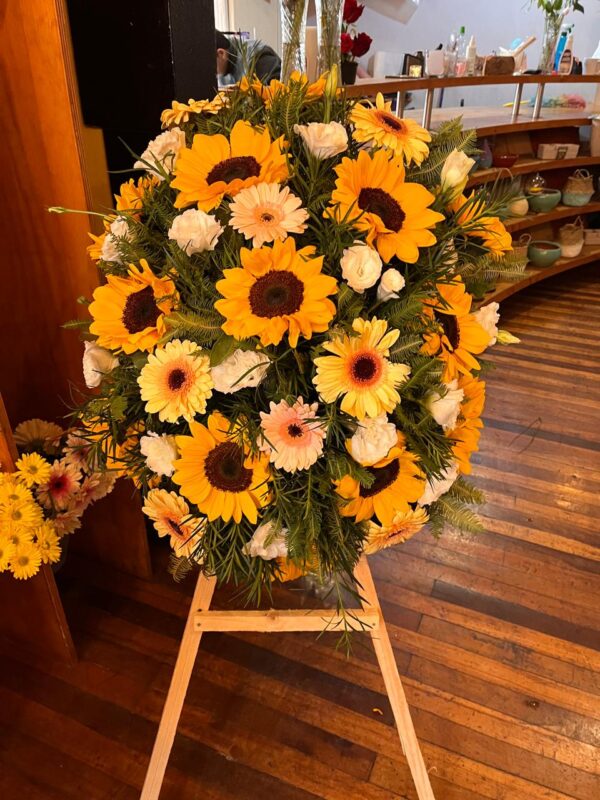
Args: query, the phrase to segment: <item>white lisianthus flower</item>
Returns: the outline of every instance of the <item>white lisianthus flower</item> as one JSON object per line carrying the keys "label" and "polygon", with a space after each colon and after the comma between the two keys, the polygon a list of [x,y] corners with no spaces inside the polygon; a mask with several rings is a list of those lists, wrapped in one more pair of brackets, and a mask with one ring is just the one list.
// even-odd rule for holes
{"label": "white lisianthus flower", "polygon": [[465,153],[454,149],[448,156],[442,168],[440,181],[442,190],[447,191],[452,190],[452,197],[455,197],[462,192],[466,185],[468,175],[475,162],[472,158],[468,157]]}
{"label": "white lisianthus flower", "polygon": [[405,279],[397,269],[391,268],[383,272],[377,291],[377,299],[384,302],[393,299],[398,299],[399,295],[398,293],[405,285]]}
{"label": "white lisianthus flower", "polygon": [[458,477],[459,471],[456,463],[444,471],[441,478],[436,480],[431,480],[426,483],[426,487],[423,493],[417,502],[419,506],[425,506],[429,505],[437,500],[450,489]]}
{"label": "white lisianthus flower", "polygon": [[464,398],[464,390],[458,388],[458,381],[454,380],[447,384],[447,392],[443,395],[435,391],[430,393],[425,400],[426,407],[438,424],[442,426],[444,430],[450,430],[455,427],[460,411],[461,404]]}
{"label": "white lisianthus flower", "polygon": [[360,241],[356,241],[351,247],[344,249],[340,263],[343,278],[354,291],[362,294],[364,290],[375,285],[381,274],[382,266],[382,261],[377,251]]}
{"label": "white lisianthus flower", "polygon": [[307,151],[320,160],[331,158],[347,150],[348,146],[348,135],[344,125],[334,121],[327,123],[312,122],[305,125],[294,125],[294,133],[300,135]]}
{"label": "white lisianthus flower", "polygon": [[177,126],[160,134],[148,143],[147,147],[141,155],[139,160],[135,162],[134,169],[143,169],[155,175],[160,181],[164,180],[164,172],[172,173],[180,150],[185,147],[185,133]]}
{"label": "white lisianthus flower", "polygon": [[168,237],[176,242],[181,249],[189,256],[195,253],[214,250],[223,229],[216,217],[198,209],[188,209],[174,218],[168,233]]}
{"label": "white lisianthus flower", "polygon": [[84,345],[83,368],[84,380],[88,388],[94,388],[99,386],[104,376],[112,371],[119,363],[118,358],[110,351],[98,345],[94,342],[85,341]]}
{"label": "white lisianthus flower", "polygon": [[493,302],[479,308],[474,314],[476,320],[483,329],[487,332],[490,337],[489,347],[496,343],[498,335],[498,323],[500,319],[499,308],[499,303]]}
{"label": "white lisianthus flower", "polygon": [[364,466],[370,466],[386,456],[390,449],[397,443],[397,430],[394,424],[389,422],[387,414],[383,413],[376,417],[361,420],[357,429],[350,441],[350,453],[353,459]]}
{"label": "white lisianthus flower", "polygon": [[110,224],[109,229],[106,233],[101,250],[101,256],[102,260],[111,262],[122,263],[122,258],[118,249],[118,241],[124,239],[131,242],[131,232],[127,221],[125,217],[119,216]]}
{"label": "white lisianthus flower", "polygon": [[146,459],[146,464],[149,469],[156,474],[170,477],[174,471],[174,462],[178,455],[175,436],[164,434],[160,435],[156,433],[151,432],[140,438],[140,450]]}
{"label": "white lisianthus flower", "polygon": [[238,349],[220,364],[211,369],[211,374],[214,384],[214,389],[222,393],[229,394],[236,392],[241,389],[258,386],[264,378],[269,367],[270,362],[266,355],[254,351]]}
{"label": "white lisianthus flower", "polygon": [[250,541],[245,544],[243,548],[244,553],[252,557],[259,557],[265,560],[271,560],[277,558],[288,556],[288,551],[285,537],[288,532],[286,528],[276,528],[271,521],[269,521],[260,525],[255,531]]}

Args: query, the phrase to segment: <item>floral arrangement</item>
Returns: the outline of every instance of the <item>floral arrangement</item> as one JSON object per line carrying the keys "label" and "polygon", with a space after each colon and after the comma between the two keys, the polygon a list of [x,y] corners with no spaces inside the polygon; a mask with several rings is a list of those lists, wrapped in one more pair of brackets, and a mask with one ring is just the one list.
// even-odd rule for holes
{"label": "floral arrangement", "polygon": [[364,9],[364,5],[357,2],[357,0],[345,0],[343,11],[343,19],[341,39],[341,51],[342,61],[354,61],[366,54],[369,50],[372,43],[372,38],[367,34],[363,32],[357,33],[354,25],[362,15]]}
{"label": "floral arrangement", "polygon": [[61,538],[79,529],[82,516],[87,507],[110,492],[116,479],[113,473],[93,471],[91,465],[88,441],[80,437],[80,431],[65,431],[58,425],[38,419],[32,419],[18,425],[14,433],[15,441],[21,453],[13,473],[0,472],[0,572],[9,571],[16,579],[26,579],[36,575],[43,563],[52,564],[58,562],[61,556]]}
{"label": "floral arrangement", "polygon": [[398,119],[380,96],[374,105],[349,100],[337,85],[335,70],[312,84],[303,74],[265,86],[251,78],[213,101],[176,102],[162,114],[163,132],[151,141],[134,166],[144,174],[125,183],[89,252],[107,277],[89,304],[90,321],[82,323],[88,384],[96,388],[77,413],[95,461],[131,476],[144,493],[144,512],[173,547],[173,572],[179,576],[195,565],[222,581],[234,580],[256,602],[271,581],[310,573],[332,581],[340,605],[343,587],[354,588],[353,570],[360,555],[401,543],[427,525],[438,536],[446,523],[474,532],[481,526],[470,505],[482,497],[465,479],[480,435],[485,392],[480,357],[488,346],[511,337],[497,329],[497,303],[475,310],[471,291],[483,292],[497,276],[518,275],[525,265],[511,254],[511,239],[499,218],[508,200],[497,187],[464,194],[475,138],[454,121],[432,135],[409,119]]}

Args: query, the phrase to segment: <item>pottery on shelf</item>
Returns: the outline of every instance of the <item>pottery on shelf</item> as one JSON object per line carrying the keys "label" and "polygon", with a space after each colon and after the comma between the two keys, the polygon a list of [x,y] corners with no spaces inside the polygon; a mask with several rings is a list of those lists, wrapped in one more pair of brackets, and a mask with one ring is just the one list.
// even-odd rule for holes
{"label": "pottery on shelf", "polygon": [[523,217],[529,212],[529,201],[523,194],[512,199],[507,205],[507,211],[510,217]]}
{"label": "pottery on shelf", "polygon": [[518,154],[495,154],[494,152],[492,160],[492,166],[496,168],[504,168],[509,169],[513,167],[518,158]]}
{"label": "pottery on shelf", "polygon": [[533,191],[526,195],[531,210],[537,213],[542,212],[548,212],[555,208],[561,200],[561,191],[556,189],[549,189],[545,188],[537,191]]}
{"label": "pottery on shelf", "polygon": [[550,241],[538,240],[530,243],[528,249],[528,257],[532,264],[538,267],[548,267],[555,263],[561,255],[561,247],[558,243]]}

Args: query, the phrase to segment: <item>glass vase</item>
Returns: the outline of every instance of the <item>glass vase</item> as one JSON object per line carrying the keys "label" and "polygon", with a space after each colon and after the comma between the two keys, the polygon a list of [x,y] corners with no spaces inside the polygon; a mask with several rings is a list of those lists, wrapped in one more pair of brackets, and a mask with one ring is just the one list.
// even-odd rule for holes
{"label": "glass vase", "polygon": [[318,68],[320,74],[329,70],[335,65],[338,70],[338,75],[341,68],[341,40],[344,0],[316,0],[317,33],[318,47]]}
{"label": "glass vase", "polygon": [[308,0],[280,0],[281,41],[282,53],[281,80],[287,83],[292,72],[296,70],[302,73],[306,73],[306,59],[305,46]]}
{"label": "glass vase", "polygon": [[540,60],[538,66],[542,73],[549,74],[553,72],[556,48],[561,28],[561,17],[555,17],[546,15],[545,19],[544,30]]}

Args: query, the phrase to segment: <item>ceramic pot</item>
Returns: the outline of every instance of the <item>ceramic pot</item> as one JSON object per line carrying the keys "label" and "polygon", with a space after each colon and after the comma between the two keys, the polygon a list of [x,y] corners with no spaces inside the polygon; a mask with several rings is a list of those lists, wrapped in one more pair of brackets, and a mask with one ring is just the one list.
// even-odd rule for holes
{"label": "ceramic pot", "polygon": [[354,85],[356,80],[357,74],[358,62],[348,61],[341,61],[341,72],[342,84],[347,85]]}
{"label": "ceramic pot", "polygon": [[556,262],[561,255],[561,248],[559,244],[555,242],[538,240],[530,243],[528,250],[528,257],[531,263],[539,267],[547,267]]}
{"label": "ceramic pot", "polygon": [[524,196],[518,196],[508,203],[507,208],[508,214],[512,217],[523,217],[529,212],[529,204],[528,199]]}
{"label": "ceramic pot", "polygon": [[556,189],[543,189],[540,191],[528,194],[527,197],[530,209],[535,212],[548,212],[557,206],[561,198],[561,191]]}

